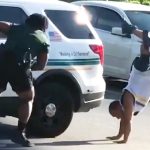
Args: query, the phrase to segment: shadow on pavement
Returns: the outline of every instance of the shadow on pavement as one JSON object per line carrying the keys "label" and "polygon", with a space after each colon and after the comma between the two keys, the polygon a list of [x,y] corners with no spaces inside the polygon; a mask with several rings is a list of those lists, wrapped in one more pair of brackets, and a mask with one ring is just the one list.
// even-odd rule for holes
{"label": "shadow on pavement", "polygon": [[15,129],[16,129],[16,126],[5,124],[0,123],[0,140],[3,139],[3,140],[6,139],[10,139],[11,138],[13,134]]}
{"label": "shadow on pavement", "polygon": [[4,124],[0,122],[0,150],[11,150],[9,149],[14,150],[22,150],[20,149],[26,150],[27,148],[28,147],[24,147],[16,143],[12,142],[12,140],[11,140],[14,136],[14,134],[16,130],[17,126],[13,125]]}
{"label": "shadow on pavement", "polygon": [[78,141],[61,141],[49,143],[43,143],[37,144],[35,145],[42,146],[46,146],[44,145],[49,146],[67,146],[82,145],[106,145],[115,144],[117,143],[113,143],[113,141],[106,139],[101,139],[97,140],[92,140]]}
{"label": "shadow on pavement", "polygon": [[11,148],[11,150],[15,150],[16,148],[19,149],[21,148],[18,148],[22,146],[19,145],[11,142],[11,140],[16,128],[16,126],[12,125],[4,124],[0,122],[0,150],[5,150]]}

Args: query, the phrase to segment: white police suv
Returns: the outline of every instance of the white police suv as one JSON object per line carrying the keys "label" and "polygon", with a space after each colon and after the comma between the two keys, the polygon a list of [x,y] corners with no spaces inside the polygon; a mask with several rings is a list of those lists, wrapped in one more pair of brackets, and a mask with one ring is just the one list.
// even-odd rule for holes
{"label": "white police suv", "polygon": [[[23,23],[27,16],[36,13],[40,13],[44,15],[48,18],[49,27],[46,32],[51,44],[49,54],[48,64],[43,71],[34,71],[33,74],[35,80],[34,84],[36,90],[36,94],[34,102],[33,111],[28,127],[29,132],[35,135],[45,137],[54,137],[59,135],[66,130],[72,120],[73,112],[85,112],[90,110],[91,108],[98,107],[104,98],[105,90],[106,86],[103,77],[103,71],[104,51],[102,42],[89,22],[83,9],[81,9],[77,6],[64,2],[60,1],[40,0],[42,1],[32,0],[0,0],[0,21],[6,21],[18,24]],[[20,101],[17,95],[12,90],[9,84],[6,91],[1,94],[0,99],[0,116],[11,116],[18,117],[17,113],[17,109]],[[0,43],[5,42],[6,38],[0,37]]]}

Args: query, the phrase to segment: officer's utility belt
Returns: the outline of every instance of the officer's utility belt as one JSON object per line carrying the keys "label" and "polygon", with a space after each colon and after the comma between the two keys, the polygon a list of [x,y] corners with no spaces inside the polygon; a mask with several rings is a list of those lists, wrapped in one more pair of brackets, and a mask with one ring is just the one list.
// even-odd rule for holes
{"label": "officer's utility belt", "polygon": [[21,68],[26,70],[31,68],[31,66],[29,62],[17,62],[17,65]]}
{"label": "officer's utility belt", "polygon": [[5,51],[4,56],[4,57],[3,61],[6,66],[11,67],[15,67],[16,65],[22,68],[23,69],[30,69],[31,67],[31,61],[32,63],[31,58],[29,53],[27,56],[26,52],[23,58],[19,61],[17,60],[17,56],[13,53],[15,52],[9,51]]}
{"label": "officer's utility belt", "polygon": [[22,60],[21,65],[26,68],[31,68],[32,57],[30,51],[30,49],[27,50],[29,51],[26,51],[24,55]]}

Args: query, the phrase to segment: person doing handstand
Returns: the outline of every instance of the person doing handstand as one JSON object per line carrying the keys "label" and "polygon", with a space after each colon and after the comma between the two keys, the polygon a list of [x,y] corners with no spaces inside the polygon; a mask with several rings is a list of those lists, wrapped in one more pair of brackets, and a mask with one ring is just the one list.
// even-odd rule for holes
{"label": "person doing handstand", "polygon": [[[126,143],[128,140],[131,130],[131,124],[132,116],[137,114],[143,110],[143,109],[148,103],[150,99],[150,69],[149,65],[150,51],[150,40],[148,37],[148,31],[145,31],[137,29],[136,28],[135,26],[129,24],[125,21],[123,22],[122,31],[124,33],[130,34],[132,33],[138,37],[142,39],[143,42],[142,42],[140,50],[140,56],[135,58],[133,62],[132,68],[128,82],[127,86],[123,89],[123,92],[120,101],[114,101],[110,103],[109,108],[109,112],[112,116],[117,118],[120,119],[120,128],[118,133],[116,136],[106,137],[109,139],[114,140],[118,140],[114,142],[119,143]],[[123,140],[119,140],[122,136],[123,136]]]}

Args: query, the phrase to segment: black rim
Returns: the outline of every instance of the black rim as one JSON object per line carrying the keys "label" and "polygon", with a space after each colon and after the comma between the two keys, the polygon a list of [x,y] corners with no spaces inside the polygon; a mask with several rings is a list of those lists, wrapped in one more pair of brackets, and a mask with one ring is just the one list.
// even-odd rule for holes
{"label": "black rim", "polygon": [[[69,125],[72,119],[73,114],[71,97],[70,94],[68,94],[66,89],[58,84],[55,83],[50,85],[48,89],[47,87],[49,86],[44,85],[42,89],[43,89],[44,93],[43,91],[36,101],[36,104],[38,101],[38,112],[39,110],[38,116],[35,116],[31,119],[34,123],[34,125],[32,125],[32,132],[37,135],[39,136],[50,137],[54,137],[59,135],[64,132]],[[49,103],[53,103],[56,107],[56,112],[54,116],[52,117],[48,117],[45,113],[45,109],[46,107]],[[59,90],[59,94],[58,92]],[[35,133],[34,131],[35,129]]]}

